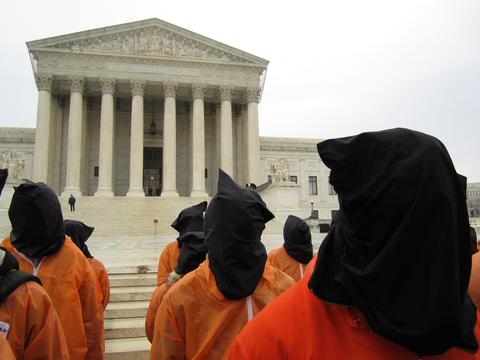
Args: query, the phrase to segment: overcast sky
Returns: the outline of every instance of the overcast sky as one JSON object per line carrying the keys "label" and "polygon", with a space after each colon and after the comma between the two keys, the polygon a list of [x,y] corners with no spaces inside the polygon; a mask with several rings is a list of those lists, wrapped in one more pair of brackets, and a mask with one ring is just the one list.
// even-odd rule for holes
{"label": "overcast sky", "polygon": [[64,1],[43,0],[39,1],[10,1],[2,3],[0,62],[0,126],[35,127],[37,95],[25,42],[58,35],[155,17],[264,58],[270,61],[262,100],[260,104],[260,135],[272,136],[329,138],[401,126],[429,133],[439,138],[448,148],[458,171],[469,177],[469,182],[480,181],[480,0],[384,0],[250,1],[207,0],[181,1],[122,1],[98,0]]}

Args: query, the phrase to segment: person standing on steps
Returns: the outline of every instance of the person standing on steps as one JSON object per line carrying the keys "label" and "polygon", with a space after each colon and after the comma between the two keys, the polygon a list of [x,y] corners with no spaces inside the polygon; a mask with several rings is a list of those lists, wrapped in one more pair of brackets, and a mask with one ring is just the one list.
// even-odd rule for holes
{"label": "person standing on steps", "polygon": [[74,196],[72,195],[74,194],[70,194],[70,198],[69,196],[68,202],[70,206],[70,211],[75,211],[75,206],[76,200]]}

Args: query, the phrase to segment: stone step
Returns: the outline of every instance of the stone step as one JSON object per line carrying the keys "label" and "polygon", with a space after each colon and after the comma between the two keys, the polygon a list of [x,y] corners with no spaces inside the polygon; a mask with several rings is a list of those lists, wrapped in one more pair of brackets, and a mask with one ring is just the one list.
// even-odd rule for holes
{"label": "stone step", "polygon": [[110,302],[112,303],[116,302],[139,301],[149,301],[154,290],[155,290],[156,286],[144,286],[140,287],[120,287],[112,288],[110,292]]}
{"label": "stone step", "polygon": [[105,319],[131,318],[140,317],[145,319],[147,311],[149,305],[149,301],[128,301],[126,302],[117,302],[109,303],[106,309],[105,314]]}
{"label": "stone step", "polygon": [[151,345],[149,341],[144,337],[139,337],[137,338],[132,338],[116,339],[106,340],[105,360],[146,360],[150,359],[150,351]]}
{"label": "stone step", "polygon": [[115,273],[117,274],[109,274],[109,280],[111,288],[120,287],[125,287],[125,286],[129,287],[138,286],[155,286],[157,281],[157,274],[155,273],[137,274],[139,273],[131,274],[121,274]]}
{"label": "stone step", "polygon": [[[148,264],[138,265],[126,265],[118,266],[120,265],[112,266],[107,266],[106,268],[110,279],[111,275],[120,274],[150,274],[157,273],[158,267],[158,263],[154,263],[150,261]],[[158,255],[154,255],[156,261],[158,261],[158,257],[160,256],[161,250]]]}
{"label": "stone step", "polygon": [[124,318],[122,319],[108,319],[104,321],[105,331],[105,335],[106,339],[112,339],[135,338],[145,336],[145,318]]}

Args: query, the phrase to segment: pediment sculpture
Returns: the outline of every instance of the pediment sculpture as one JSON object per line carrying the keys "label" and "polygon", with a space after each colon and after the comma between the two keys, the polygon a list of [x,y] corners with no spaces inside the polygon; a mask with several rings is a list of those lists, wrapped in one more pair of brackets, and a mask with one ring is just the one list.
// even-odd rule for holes
{"label": "pediment sculpture", "polygon": [[202,43],[198,41],[180,35],[157,26],[152,26],[147,28],[120,32],[107,35],[61,43],[54,45],[53,48],[66,49],[74,51],[79,51],[83,50],[91,51],[120,53],[124,54],[153,55],[169,57],[178,57],[199,58],[213,60],[218,60],[226,62],[247,63],[248,61],[232,54]]}

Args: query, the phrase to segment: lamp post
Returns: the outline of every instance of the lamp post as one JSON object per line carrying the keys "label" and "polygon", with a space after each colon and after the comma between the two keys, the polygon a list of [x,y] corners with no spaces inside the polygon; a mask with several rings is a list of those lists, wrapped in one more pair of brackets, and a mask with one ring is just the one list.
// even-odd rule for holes
{"label": "lamp post", "polygon": [[313,207],[314,201],[312,200],[310,201],[311,207],[311,213],[310,217],[313,218],[314,212]]}

